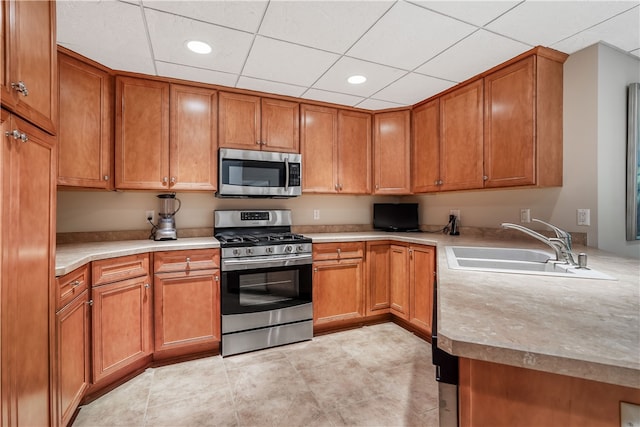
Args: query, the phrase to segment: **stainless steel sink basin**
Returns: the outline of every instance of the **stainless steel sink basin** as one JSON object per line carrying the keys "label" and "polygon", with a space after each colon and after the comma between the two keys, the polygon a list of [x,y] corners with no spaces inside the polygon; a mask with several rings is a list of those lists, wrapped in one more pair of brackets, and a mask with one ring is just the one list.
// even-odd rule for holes
{"label": "stainless steel sink basin", "polygon": [[449,268],[476,271],[482,271],[539,275],[615,280],[615,278],[601,272],[587,268],[581,268],[567,264],[550,261],[555,258],[552,253],[535,249],[523,249],[488,247],[477,247],[447,246],[445,249]]}

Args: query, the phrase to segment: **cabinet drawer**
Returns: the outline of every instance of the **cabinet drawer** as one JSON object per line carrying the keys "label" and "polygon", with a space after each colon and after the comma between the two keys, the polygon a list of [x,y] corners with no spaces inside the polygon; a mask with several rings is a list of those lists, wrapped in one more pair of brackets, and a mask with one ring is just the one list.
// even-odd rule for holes
{"label": "cabinet drawer", "polygon": [[184,250],[176,251],[156,252],[154,255],[154,273],[162,273],[178,271],[213,269],[218,269],[220,266],[220,251],[217,249],[202,249],[200,250]]}
{"label": "cabinet drawer", "polygon": [[364,251],[364,242],[341,242],[339,243],[329,243],[313,244],[313,261],[339,259],[362,258]]}
{"label": "cabinet drawer", "polygon": [[90,278],[89,273],[89,265],[87,264],[63,276],[56,278],[56,310],[60,309],[70,302],[88,288]]}
{"label": "cabinet drawer", "polygon": [[96,261],[92,262],[92,286],[97,286],[118,281],[147,275],[149,271],[149,255],[146,253]]}

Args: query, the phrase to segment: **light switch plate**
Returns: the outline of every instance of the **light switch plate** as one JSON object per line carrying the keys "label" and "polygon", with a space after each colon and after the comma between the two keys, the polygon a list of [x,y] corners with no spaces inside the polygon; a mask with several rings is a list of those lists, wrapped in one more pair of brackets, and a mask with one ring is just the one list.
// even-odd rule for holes
{"label": "light switch plate", "polygon": [[640,405],[630,403],[622,402],[620,404],[620,413],[621,427],[640,427]]}

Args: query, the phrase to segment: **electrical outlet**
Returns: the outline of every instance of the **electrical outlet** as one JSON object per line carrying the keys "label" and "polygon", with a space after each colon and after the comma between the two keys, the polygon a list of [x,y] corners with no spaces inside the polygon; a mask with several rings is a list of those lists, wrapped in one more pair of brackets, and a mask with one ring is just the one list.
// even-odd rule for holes
{"label": "electrical outlet", "polygon": [[148,221],[155,222],[155,211],[153,210],[147,210],[145,213],[145,219]]}
{"label": "electrical outlet", "polygon": [[320,218],[320,214],[319,209],[314,209],[313,212],[313,219],[315,220],[319,220]]}
{"label": "electrical outlet", "polygon": [[461,218],[460,214],[460,210],[456,209],[451,209],[450,211],[450,215],[454,215],[457,219],[457,220],[459,223]]}
{"label": "electrical outlet", "polygon": [[530,209],[526,208],[520,210],[520,222],[523,223],[529,223],[531,222]]}
{"label": "electrical outlet", "polygon": [[590,209],[577,209],[577,225],[588,226],[590,225]]}
{"label": "electrical outlet", "polygon": [[620,413],[621,427],[640,427],[640,405],[624,402],[620,402]]}

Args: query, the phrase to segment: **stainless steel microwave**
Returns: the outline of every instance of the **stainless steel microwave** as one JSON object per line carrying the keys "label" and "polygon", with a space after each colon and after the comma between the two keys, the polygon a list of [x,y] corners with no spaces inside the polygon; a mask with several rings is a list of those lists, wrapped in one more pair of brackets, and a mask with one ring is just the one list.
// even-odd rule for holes
{"label": "stainless steel microwave", "polygon": [[219,148],[219,166],[218,197],[265,197],[284,198],[301,196],[301,182],[302,170],[301,155],[296,153],[285,153],[247,150]]}

